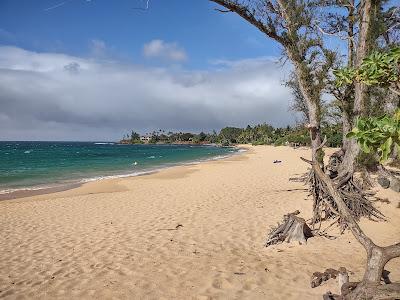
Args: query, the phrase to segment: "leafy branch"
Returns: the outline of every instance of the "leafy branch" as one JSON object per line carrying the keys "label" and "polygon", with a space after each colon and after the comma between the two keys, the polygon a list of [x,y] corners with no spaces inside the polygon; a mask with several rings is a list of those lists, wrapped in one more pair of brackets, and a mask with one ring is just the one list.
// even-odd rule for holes
{"label": "leafy branch", "polygon": [[341,86],[352,83],[355,81],[364,83],[369,86],[374,85],[390,88],[395,93],[400,96],[400,47],[395,47],[386,52],[380,52],[376,51],[372,53],[364,59],[359,68],[354,68],[350,67],[339,69],[334,71],[334,75],[336,76],[336,85]]}
{"label": "leafy branch", "polygon": [[348,133],[347,137],[356,139],[364,153],[376,153],[379,157],[381,163],[387,160],[394,147],[397,147],[398,153],[400,153],[400,109],[398,109],[392,117],[386,115],[379,117],[358,118],[355,129]]}

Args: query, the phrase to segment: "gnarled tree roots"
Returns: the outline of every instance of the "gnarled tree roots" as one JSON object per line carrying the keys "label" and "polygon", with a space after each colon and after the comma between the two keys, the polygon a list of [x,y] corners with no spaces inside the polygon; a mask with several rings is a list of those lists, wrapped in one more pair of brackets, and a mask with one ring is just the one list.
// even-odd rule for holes
{"label": "gnarled tree roots", "polygon": [[[362,215],[351,210],[354,206],[350,205],[349,199],[353,201],[360,198],[355,197],[348,198],[347,193],[343,193],[342,185],[336,185],[323,171],[318,163],[314,162],[310,162],[312,166],[315,177],[319,182],[319,184],[324,190],[326,197],[330,198],[335,206],[331,206],[337,211],[337,217],[341,219],[346,225],[358,241],[365,249],[367,256],[367,261],[366,268],[363,279],[359,284],[348,286],[347,290],[342,288],[342,293],[341,298],[326,298],[332,295],[325,295],[324,299],[400,299],[400,284],[394,283],[382,285],[381,280],[386,263],[392,259],[400,256],[400,243],[395,244],[385,247],[381,247],[377,245],[365,234],[356,221]],[[369,216],[374,216],[368,208]]]}
{"label": "gnarled tree roots", "polygon": [[[337,222],[343,232],[347,224],[339,212],[337,205],[327,188],[326,184],[316,172],[315,172],[313,167],[310,171],[308,180],[310,193],[313,197],[313,216],[311,223],[314,230],[317,223],[320,227],[322,221],[329,219],[337,219]],[[366,217],[372,220],[385,220],[384,216],[380,211],[376,209],[368,198],[368,194],[362,191],[353,180],[353,176],[348,176],[337,182],[335,187],[341,198],[345,203],[351,214],[357,222],[362,217]],[[310,164],[311,162],[303,158],[302,159]]]}
{"label": "gnarled tree roots", "polygon": [[323,295],[323,299],[330,300],[388,300],[395,300],[400,299],[400,283],[394,283],[382,285],[378,284],[370,284],[362,282],[350,282],[343,285],[341,291],[341,295],[333,294],[329,292]]}

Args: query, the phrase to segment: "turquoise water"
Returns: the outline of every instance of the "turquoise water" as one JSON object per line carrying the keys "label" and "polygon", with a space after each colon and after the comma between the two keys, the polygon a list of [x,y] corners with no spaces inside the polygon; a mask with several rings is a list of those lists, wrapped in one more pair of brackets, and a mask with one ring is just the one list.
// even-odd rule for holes
{"label": "turquoise water", "polygon": [[77,142],[0,142],[0,193],[8,192],[19,189],[47,187],[61,184],[83,182],[106,177],[136,175],[169,166],[221,157],[237,151],[233,148],[227,148],[211,146],[171,145],[122,145],[111,143]]}

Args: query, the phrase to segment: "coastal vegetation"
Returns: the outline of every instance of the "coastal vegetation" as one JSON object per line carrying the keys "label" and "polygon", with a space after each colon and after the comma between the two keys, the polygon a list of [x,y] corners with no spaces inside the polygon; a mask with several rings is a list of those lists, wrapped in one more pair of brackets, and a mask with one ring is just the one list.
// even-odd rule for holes
{"label": "coastal vegetation", "polygon": [[[366,251],[367,262],[363,280],[357,283],[345,283],[341,288],[341,295],[326,294],[323,299],[394,299],[400,297],[400,283],[381,284],[384,267],[389,260],[400,256],[400,243],[384,247],[377,246],[363,231],[357,223],[361,217],[378,220],[385,218],[372,206],[368,194],[354,176],[357,169],[363,161],[359,157],[369,153],[376,161],[378,169],[391,173],[383,167],[389,157],[398,158],[399,119],[398,114],[400,87],[399,73],[400,65],[399,55],[400,15],[398,7],[389,5],[388,1],[375,0],[289,1],[273,0],[269,1],[253,0],[210,0],[225,8],[217,10],[223,13],[234,12],[281,46],[284,59],[290,61],[293,71],[286,85],[294,91],[292,108],[302,113],[304,120],[304,127],[308,132],[313,160],[302,159],[311,165],[307,180],[314,203],[312,227],[332,218],[344,230],[348,228]],[[325,166],[323,147],[327,145],[328,137],[322,139],[325,119],[337,115],[340,120],[335,130],[342,133],[341,149],[329,158],[329,164]],[[280,241],[290,238],[290,233],[301,227],[288,216],[284,221],[292,223],[280,226],[289,236],[279,237]],[[339,47],[331,39],[341,42]],[[393,179],[398,180],[394,174],[390,174]]]}
{"label": "coastal vegetation", "polygon": [[[217,133],[215,130],[210,133],[199,132],[201,133],[179,132],[166,132],[162,130],[157,131],[141,136],[134,131],[130,134],[124,136],[120,143],[125,144],[141,144],[145,143],[156,144],[217,144],[227,146],[237,144],[268,145],[274,145],[278,146],[283,145],[308,146],[312,143],[308,133],[308,131],[304,124],[300,124],[293,126],[280,127],[276,128],[268,124],[265,123],[252,126],[250,125],[244,128],[232,127],[224,127]],[[322,132],[327,138],[327,145],[331,147],[340,147],[342,140],[342,135],[340,131],[340,124],[325,124],[322,128]]]}

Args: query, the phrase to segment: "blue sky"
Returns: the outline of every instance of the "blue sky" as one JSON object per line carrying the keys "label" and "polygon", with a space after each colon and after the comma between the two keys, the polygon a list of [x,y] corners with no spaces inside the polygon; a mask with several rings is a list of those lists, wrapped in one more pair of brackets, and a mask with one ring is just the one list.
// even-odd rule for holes
{"label": "blue sky", "polygon": [[44,52],[54,52],[65,53],[78,56],[87,56],[91,54],[91,40],[103,41],[109,49],[109,54],[137,63],[150,63],[142,55],[143,45],[153,39],[158,39],[176,43],[187,52],[188,58],[185,62],[185,68],[206,68],[209,61],[217,59],[235,60],[254,57],[267,56],[278,56],[280,51],[276,44],[267,38],[255,28],[233,14],[221,13],[214,10],[217,5],[206,0],[150,0],[148,11],[133,9],[146,6],[146,0],[120,0],[116,1],[102,0],[72,0],[68,1],[54,0],[33,1],[29,0],[0,0],[0,44],[6,45],[11,44],[29,50]]}
{"label": "blue sky", "polygon": [[121,0],[117,1],[101,0],[45,0],[41,1],[25,0],[0,0],[0,140],[117,140],[132,129],[144,133],[159,129],[196,132],[218,130],[226,126],[236,126],[241,127],[266,122],[275,126],[285,126],[296,121],[288,106],[291,96],[290,91],[281,84],[287,76],[289,66],[283,67],[276,63],[280,53],[279,47],[257,30],[234,14],[217,12],[213,9],[218,6],[206,0],[149,0],[149,10],[134,9],[147,6],[145,0]]}

